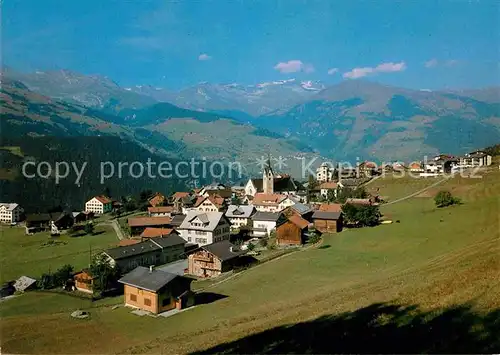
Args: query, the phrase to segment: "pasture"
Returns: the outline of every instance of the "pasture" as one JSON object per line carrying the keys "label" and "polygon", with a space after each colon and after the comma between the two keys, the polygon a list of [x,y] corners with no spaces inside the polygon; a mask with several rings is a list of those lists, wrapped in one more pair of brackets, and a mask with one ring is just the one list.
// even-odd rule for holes
{"label": "pasture", "polygon": [[[10,325],[3,328],[2,348],[8,353],[186,353],[205,350],[229,353],[301,352],[461,352],[498,352],[500,335],[499,222],[500,173],[492,171],[480,179],[451,178],[435,188],[448,189],[464,202],[460,205],[439,209],[434,206],[431,194],[411,198],[395,204],[381,207],[382,214],[401,222],[369,228],[351,229],[335,235],[325,235],[321,246],[298,251],[247,270],[225,281],[209,287],[205,291],[226,297],[167,318],[137,317],[122,307],[114,310],[109,305],[121,302],[120,298],[107,300],[103,303],[83,304],[78,300],[59,295],[32,293],[0,303],[1,320]],[[421,189],[421,185],[409,187],[399,181],[377,181],[380,194],[398,198]],[[73,309],[90,310],[91,318],[85,321],[70,319],[69,314]],[[408,340],[401,342],[388,341],[394,336]]]}

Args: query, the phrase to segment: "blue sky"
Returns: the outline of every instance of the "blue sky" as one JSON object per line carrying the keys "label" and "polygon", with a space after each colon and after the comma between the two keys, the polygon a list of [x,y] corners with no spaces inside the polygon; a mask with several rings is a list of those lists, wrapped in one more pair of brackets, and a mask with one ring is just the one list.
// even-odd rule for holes
{"label": "blue sky", "polygon": [[2,57],[4,64],[23,71],[55,69],[68,69],[84,73],[106,75],[122,85],[147,84],[175,89],[202,82],[251,84],[266,81],[293,78],[334,83],[363,77],[384,83],[414,88],[460,88],[500,85],[500,1],[397,1],[393,0],[361,1],[323,0],[319,1],[271,0],[172,1],[134,0],[113,1],[101,0],[62,1],[48,0],[6,0],[2,7]]}

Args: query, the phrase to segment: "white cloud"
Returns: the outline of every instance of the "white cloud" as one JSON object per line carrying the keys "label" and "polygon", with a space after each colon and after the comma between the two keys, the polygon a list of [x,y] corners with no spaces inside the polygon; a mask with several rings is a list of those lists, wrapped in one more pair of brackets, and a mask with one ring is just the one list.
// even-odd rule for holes
{"label": "white cloud", "polygon": [[311,73],[315,70],[313,65],[304,63],[300,60],[290,60],[287,62],[281,62],[275,65],[273,69],[277,70],[282,73],[289,73],[300,72]]}
{"label": "white cloud", "polygon": [[388,62],[386,63],[382,63],[375,67],[363,67],[355,68],[350,71],[343,74],[343,78],[354,79],[364,77],[371,74],[397,72],[403,71],[407,68],[405,62],[394,63],[392,62]]}
{"label": "white cloud", "polygon": [[328,75],[332,75],[336,74],[339,70],[338,68],[332,68],[327,71]]}
{"label": "white cloud", "polygon": [[212,58],[212,57],[205,53],[198,55],[198,60],[203,61],[211,60]]}
{"label": "white cloud", "polygon": [[427,61],[424,64],[425,67],[427,68],[431,68],[436,67],[439,63],[437,59],[431,59]]}
{"label": "white cloud", "polygon": [[457,60],[453,60],[455,59],[446,61],[445,66],[455,66],[460,62]]}

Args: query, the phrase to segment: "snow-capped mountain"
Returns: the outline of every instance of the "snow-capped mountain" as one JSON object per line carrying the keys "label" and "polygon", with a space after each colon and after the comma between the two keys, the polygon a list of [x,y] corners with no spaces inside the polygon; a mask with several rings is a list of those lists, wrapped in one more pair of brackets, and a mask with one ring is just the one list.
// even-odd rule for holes
{"label": "snow-capped mountain", "polygon": [[254,116],[265,114],[280,109],[288,108],[309,98],[326,87],[320,81],[299,81],[295,79],[287,79],[260,83],[253,85],[245,85],[236,83],[222,84],[212,84],[203,82],[175,93],[163,89],[155,88],[145,90],[143,86],[129,88],[135,92],[150,96],[159,101],[167,101],[182,107],[196,110],[213,111],[223,111],[238,110]]}

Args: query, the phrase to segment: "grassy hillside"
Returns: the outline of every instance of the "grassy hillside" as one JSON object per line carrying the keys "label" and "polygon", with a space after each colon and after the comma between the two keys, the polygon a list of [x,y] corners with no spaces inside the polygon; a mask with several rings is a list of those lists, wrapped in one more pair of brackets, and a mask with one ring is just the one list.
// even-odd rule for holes
{"label": "grassy hillside", "polygon": [[[464,201],[462,205],[441,209],[435,207],[430,193],[381,208],[382,212],[401,222],[372,228],[356,229],[325,237],[321,246],[306,249],[258,266],[205,290],[226,297],[212,303],[201,305],[170,318],[137,317],[124,308],[113,310],[100,304],[93,305],[56,299],[63,296],[27,295],[0,304],[1,320],[10,327],[4,327],[3,348],[9,352],[82,352],[184,353],[203,350],[231,353],[297,352],[301,353],[364,352],[496,352],[500,351],[499,297],[499,219],[500,171],[492,169],[481,179],[452,178],[438,187],[450,189]],[[81,307],[91,311],[91,319],[83,322],[70,319],[69,312]],[[379,186],[381,195],[394,195],[391,181]],[[84,343],[71,336],[59,337],[64,329],[90,340]],[[395,337],[406,341],[394,341]]]}

